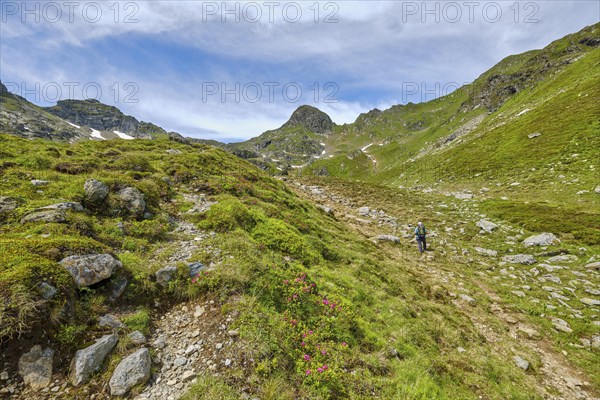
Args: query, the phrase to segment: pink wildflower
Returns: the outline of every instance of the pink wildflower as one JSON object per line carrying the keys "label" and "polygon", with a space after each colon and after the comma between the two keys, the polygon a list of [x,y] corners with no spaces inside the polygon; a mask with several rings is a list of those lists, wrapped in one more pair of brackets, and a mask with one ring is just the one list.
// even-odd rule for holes
{"label": "pink wildflower", "polygon": [[306,374],[307,376],[311,374],[311,370],[306,370]]}
{"label": "pink wildflower", "polygon": [[321,354],[324,355],[328,354],[327,353],[327,351],[325,350],[321,350]]}
{"label": "pink wildflower", "polygon": [[303,359],[306,361],[310,361],[310,356],[308,354],[304,354]]}

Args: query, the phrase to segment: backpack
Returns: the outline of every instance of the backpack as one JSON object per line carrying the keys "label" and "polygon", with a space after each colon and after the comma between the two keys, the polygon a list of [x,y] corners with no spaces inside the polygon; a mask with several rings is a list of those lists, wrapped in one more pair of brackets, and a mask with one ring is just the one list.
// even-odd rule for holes
{"label": "backpack", "polygon": [[426,234],[426,230],[424,226],[421,226],[417,227],[417,234],[420,236],[424,236]]}

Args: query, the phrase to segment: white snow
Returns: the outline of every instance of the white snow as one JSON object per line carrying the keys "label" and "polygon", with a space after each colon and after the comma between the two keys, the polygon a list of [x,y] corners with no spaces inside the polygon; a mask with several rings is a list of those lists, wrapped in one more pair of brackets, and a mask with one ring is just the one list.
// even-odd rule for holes
{"label": "white snow", "polygon": [[105,139],[98,130],[96,130],[92,128],[90,128],[91,130],[91,136],[92,138],[96,138],[101,140],[105,140]]}
{"label": "white snow", "polygon": [[361,149],[362,152],[366,151],[369,147],[373,145],[373,143],[371,143]]}
{"label": "white snow", "polygon": [[70,122],[67,121],[68,124],[78,129],[82,128],[80,127],[82,126],[79,126]]}
{"label": "white snow", "polygon": [[529,111],[531,110],[527,108],[517,114],[516,116],[518,117],[528,112]]}
{"label": "white snow", "polygon": [[121,132],[117,131],[113,131],[119,138],[127,140],[131,140],[135,138],[131,136]]}

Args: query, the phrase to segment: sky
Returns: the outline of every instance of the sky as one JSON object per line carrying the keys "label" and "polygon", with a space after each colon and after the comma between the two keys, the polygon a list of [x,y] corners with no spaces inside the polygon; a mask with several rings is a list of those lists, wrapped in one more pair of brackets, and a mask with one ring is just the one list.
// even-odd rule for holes
{"label": "sky", "polygon": [[552,41],[600,21],[600,1],[320,1],[14,1],[0,0],[0,78],[9,90],[36,104],[48,106],[59,100],[93,98],[117,107],[126,113],[187,136],[227,142],[245,140],[282,125],[301,104],[309,104],[327,112],[337,124],[352,123],[359,114],[375,108],[385,109],[395,104],[415,103],[439,97],[474,79],[508,55],[544,47]]}

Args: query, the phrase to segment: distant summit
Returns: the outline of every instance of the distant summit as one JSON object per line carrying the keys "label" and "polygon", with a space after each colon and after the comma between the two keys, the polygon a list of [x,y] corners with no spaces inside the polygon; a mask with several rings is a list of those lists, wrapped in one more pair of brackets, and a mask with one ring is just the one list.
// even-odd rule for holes
{"label": "distant summit", "polygon": [[295,127],[299,126],[307,129],[312,132],[320,134],[330,134],[332,131],[335,124],[328,115],[317,108],[307,105],[302,105],[293,112],[290,118],[281,128]]}

